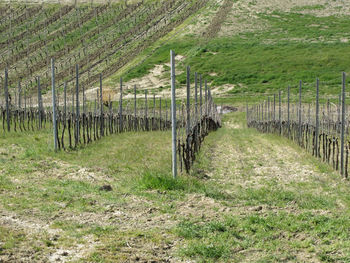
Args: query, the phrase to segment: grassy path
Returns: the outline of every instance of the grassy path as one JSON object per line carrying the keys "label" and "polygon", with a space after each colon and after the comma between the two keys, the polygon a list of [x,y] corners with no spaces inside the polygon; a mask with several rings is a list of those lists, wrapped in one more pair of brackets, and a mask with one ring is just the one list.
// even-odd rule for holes
{"label": "grassy path", "polygon": [[200,219],[185,223],[185,228],[189,246],[186,253],[206,260],[220,257],[222,261],[249,262],[346,262],[350,261],[349,238],[349,183],[343,180],[327,166],[320,163],[288,140],[277,136],[259,133],[252,129],[247,129],[243,114],[238,113],[225,117],[224,127],[216,133],[211,134],[207,140],[205,152],[209,153],[208,157],[202,156],[200,168],[208,171],[209,181],[223,188],[228,197],[220,203],[223,207],[219,217],[203,224]]}
{"label": "grassy path", "polygon": [[[190,176],[180,176],[177,182],[170,177],[170,136],[169,132],[128,133],[111,136],[78,151],[54,154],[46,148],[51,131],[21,136],[14,134],[6,139],[0,136],[0,262],[57,262],[181,262],[350,262],[349,182],[342,180],[325,165],[321,164],[286,139],[271,135],[261,134],[245,127],[244,114],[233,113],[224,116],[224,127],[207,137],[193,172]],[[105,185],[111,186],[111,191],[106,191]]]}

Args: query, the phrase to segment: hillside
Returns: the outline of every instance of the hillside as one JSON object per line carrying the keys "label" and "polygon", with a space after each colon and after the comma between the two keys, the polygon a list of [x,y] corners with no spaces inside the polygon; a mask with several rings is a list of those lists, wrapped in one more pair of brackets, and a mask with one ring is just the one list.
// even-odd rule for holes
{"label": "hillside", "polygon": [[[296,86],[299,80],[304,81],[306,90],[310,90],[314,85],[315,78],[320,77],[323,88],[321,94],[337,94],[340,81],[340,71],[348,72],[349,49],[348,45],[349,35],[347,28],[350,12],[349,4],[339,0],[330,2],[321,0],[311,2],[307,1],[293,0],[282,4],[278,1],[268,0],[263,2],[247,0],[233,1],[229,0],[183,1],[171,0],[149,1],[123,1],[106,4],[96,3],[38,4],[10,4],[2,4],[1,37],[0,49],[1,57],[0,70],[9,67],[9,86],[17,86],[19,81],[30,90],[36,90],[36,77],[40,75],[42,84],[45,88],[49,82],[49,61],[51,57],[56,59],[57,74],[56,79],[62,88],[63,82],[68,80],[68,86],[72,87],[75,74],[75,64],[79,64],[81,84],[86,90],[96,85],[100,72],[110,88],[116,87],[121,76],[127,80],[136,79],[125,85],[130,86],[135,82],[144,84],[143,88],[163,88],[165,93],[169,88],[169,84],[165,81],[170,69],[166,64],[170,48],[183,57],[177,71],[184,72],[185,65],[191,65],[194,71],[201,72],[218,94],[233,96],[239,101],[243,97],[250,98],[252,94],[265,94],[287,86]],[[185,84],[185,76],[183,72],[178,78],[179,85]]]}
{"label": "hillside", "polygon": [[61,84],[67,80],[69,87],[75,76],[75,65],[79,64],[80,74],[80,84],[87,89],[98,80],[100,72],[106,78],[117,71],[155,41],[167,34],[171,29],[179,25],[188,17],[205,5],[207,1],[187,1],[166,0],[162,1],[127,1],[105,4],[80,3],[76,5],[72,3],[62,4],[25,4],[21,3],[0,5],[2,18],[0,27],[2,39],[0,45],[1,61],[0,68],[3,72],[6,66],[9,71],[9,86],[16,86],[19,82],[29,90],[34,90],[36,86],[36,77],[41,77],[41,83],[44,90],[50,82],[50,71],[49,62],[52,57],[56,62],[56,81]]}
{"label": "hillside", "polygon": [[[342,0],[152,0],[71,1],[58,2],[49,0],[41,2],[0,2],[0,72],[9,71],[9,90],[12,100],[7,107],[1,90],[0,101],[0,262],[277,262],[350,262],[350,216],[349,179],[340,176],[338,158],[342,155],[347,175],[350,157],[349,110],[341,115],[341,72],[350,73],[350,2]],[[172,140],[170,114],[170,50],[175,50],[176,82],[177,145],[179,149],[178,175],[175,180],[172,175]],[[52,107],[50,61],[55,58],[56,74],[57,107]],[[186,66],[190,66],[190,109],[186,112]],[[320,107],[315,107],[315,79],[320,78]],[[193,153],[190,168],[186,174],[184,157]],[[74,90],[77,63],[80,75],[78,92]],[[302,101],[298,102],[297,86],[302,79]],[[286,87],[291,86],[291,104],[286,104]],[[19,87],[25,89],[27,97],[20,104]],[[67,100],[63,102],[64,81],[68,83]],[[185,152],[186,143],[194,145],[195,152]],[[37,88],[37,77],[40,77],[43,99]],[[282,90],[281,103],[272,95]],[[55,132],[61,145],[54,149]],[[195,71],[202,75],[195,86]],[[248,128],[249,120],[255,124],[258,129]],[[4,75],[0,74],[1,85],[4,86]],[[302,148],[304,137],[309,144]],[[196,102],[194,88],[200,97]],[[209,104],[212,116],[206,112]],[[208,90],[202,79],[208,81]]]}
{"label": "hillside", "polygon": [[[302,1],[298,0],[286,1],[257,1],[242,0],[238,1],[210,1],[207,8],[202,9],[200,13],[181,28],[173,33],[177,35],[153,51],[152,55],[128,74],[128,79],[143,76],[156,65],[164,63],[167,58],[169,49],[173,49],[185,58],[179,67],[182,73],[185,65],[191,65],[193,70],[204,73],[213,88],[219,93],[231,98],[225,101],[257,100],[263,94],[270,94],[278,89],[286,89],[288,85],[295,88],[301,79],[304,84],[303,90],[310,96],[314,96],[315,78],[320,77],[322,98],[329,98],[340,92],[341,76],[342,71],[349,72],[349,34],[347,27],[350,18],[349,3],[342,1]],[[185,84],[185,76],[183,73],[178,79],[180,84]],[[292,89],[292,93],[296,95],[297,89]]]}

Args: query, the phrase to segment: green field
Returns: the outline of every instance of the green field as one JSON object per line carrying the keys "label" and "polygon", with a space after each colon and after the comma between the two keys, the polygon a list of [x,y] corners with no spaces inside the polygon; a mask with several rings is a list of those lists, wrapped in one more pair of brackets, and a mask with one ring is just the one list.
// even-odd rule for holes
{"label": "green field", "polygon": [[350,73],[350,34],[348,28],[350,21],[350,4],[340,0],[294,1],[216,0],[201,1],[189,0],[135,1],[104,3],[80,3],[75,7],[52,4],[42,5],[5,2],[0,5],[0,12],[4,18],[0,25],[0,70],[9,69],[11,95],[20,80],[30,94],[36,95],[35,76],[41,76],[47,97],[49,93],[48,57],[56,57],[57,85],[61,94],[63,81],[68,80],[72,92],[75,63],[81,63],[82,83],[87,90],[96,86],[98,73],[105,72],[104,85],[116,93],[119,88],[119,78],[123,77],[128,95],[134,83],[142,83],[137,88],[137,95],[148,89],[150,94],[161,94],[169,104],[170,79],[169,52],[172,48],[179,55],[176,60],[178,99],[180,104],[186,84],[185,66],[191,65],[191,83],[195,72],[201,73],[212,88],[214,100],[218,104],[237,107],[238,111],[222,115],[222,128],[206,136],[190,174],[180,173],[176,180],[171,175],[171,131],[127,132],[108,136],[85,146],[58,152],[53,151],[52,130],[48,127],[36,132],[4,132],[0,123],[0,262],[350,262],[350,212],[349,183],[328,165],[313,157],[294,143],[277,135],[263,134],[247,127],[243,105],[263,100],[282,89],[284,95],[289,84],[292,88],[292,100],[296,102],[299,79],[303,81],[303,103],[314,102],[316,77],[321,79],[321,101],[337,102],[341,86],[341,72]]}

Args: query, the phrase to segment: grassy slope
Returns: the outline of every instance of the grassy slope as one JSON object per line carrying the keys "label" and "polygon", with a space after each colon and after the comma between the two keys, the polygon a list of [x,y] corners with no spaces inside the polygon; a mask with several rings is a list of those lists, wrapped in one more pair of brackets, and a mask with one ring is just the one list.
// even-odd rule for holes
{"label": "grassy slope", "polygon": [[[29,134],[25,137],[14,134],[9,138],[1,138],[1,205],[0,258],[6,260],[25,259],[38,260],[50,257],[84,262],[88,259],[94,262],[121,262],[126,259],[137,260],[174,260],[178,262],[191,258],[200,261],[266,262],[279,261],[299,262],[305,259],[309,262],[345,262],[350,260],[348,222],[350,201],[347,194],[348,183],[343,181],[325,165],[320,164],[289,141],[270,135],[262,135],[253,130],[245,128],[244,115],[236,113],[225,117],[223,129],[209,135],[191,176],[181,176],[178,182],[169,178],[170,156],[170,143],[169,133],[133,133],[111,136],[91,145],[84,150],[55,154],[47,148],[49,133],[43,132],[38,135]],[[99,188],[107,184],[113,187],[111,192],[104,191]]]}
{"label": "grassy slope", "polygon": [[[133,133],[111,136],[78,151],[54,154],[49,148],[52,131],[0,137],[0,219],[0,259],[7,261],[35,261],[58,258],[81,262],[123,262],[127,260],[172,260],[178,262],[191,259],[201,262],[286,262],[346,262],[350,261],[349,246],[349,213],[348,182],[344,182],[326,165],[321,164],[288,141],[272,135],[263,135],[244,127],[244,115],[235,113],[225,117],[224,127],[207,138],[192,176],[181,176],[178,182],[169,178],[170,158],[170,133]],[[262,18],[270,21],[273,26],[266,31],[216,39],[204,43],[200,38],[185,37],[162,46],[143,64],[130,73],[129,78],[144,74],[156,64],[168,61],[169,48],[173,48],[179,53],[185,55],[194,70],[206,73],[223,71],[216,77],[209,77],[218,85],[224,83],[245,84],[228,101],[241,101],[247,85],[251,93],[276,89],[286,82],[305,77],[310,83],[317,74],[331,86],[336,84],[338,71],[347,70],[346,59],[347,45],[339,42],[304,44],[283,39],[283,35],[274,34],[283,25],[297,37],[313,38],[311,30],[298,25],[299,21],[318,18],[286,14],[278,14],[286,18],[286,23],[267,18],[262,13]],[[330,38],[343,27],[348,18],[322,18],[327,25],[334,19],[334,28],[329,26]],[[112,186],[112,192],[99,190],[105,184]],[[178,79],[180,83],[185,80],[182,74]],[[318,54],[311,58],[304,54]],[[328,69],[321,67],[327,61]],[[266,74],[260,74],[262,66]],[[337,93],[331,87],[328,92]],[[311,70],[309,74],[300,69]]]}
{"label": "grassy slope", "polygon": [[[264,12],[259,14],[257,22],[267,26],[261,29],[250,32],[241,32],[231,36],[227,35],[208,40],[190,33],[184,36],[178,37],[169,41],[156,51],[154,55],[138,66],[127,75],[126,79],[142,76],[148,72],[155,64],[164,63],[169,60],[169,49],[174,49],[179,54],[187,57],[180,70],[184,69],[185,65],[191,65],[192,70],[203,73],[206,79],[211,81],[212,86],[217,86],[229,83],[237,86],[227,94],[234,101],[245,99],[254,100],[261,97],[255,95],[274,92],[279,88],[285,89],[289,85],[294,88],[291,92],[296,93],[299,79],[304,82],[304,90],[308,97],[313,96],[316,76],[321,79],[321,93],[324,97],[340,93],[341,71],[349,72],[349,45],[342,40],[348,38],[347,26],[350,20],[350,16],[330,16],[320,17],[310,14],[300,13],[306,9],[317,10],[319,6],[309,6],[302,8],[295,8],[288,12],[275,11],[271,15]],[[177,77],[180,84],[185,84],[185,73]],[[209,73],[217,73],[217,76],[210,76]]]}

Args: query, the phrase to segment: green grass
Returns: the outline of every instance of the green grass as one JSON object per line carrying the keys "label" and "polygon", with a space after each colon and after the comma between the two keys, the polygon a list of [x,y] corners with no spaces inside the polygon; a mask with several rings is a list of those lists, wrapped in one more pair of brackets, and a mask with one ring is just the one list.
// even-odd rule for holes
{"label": "green grass", "polygon": [[[224,116],[224,127],[209,135],[204,142],[190,175],[179,175],[177,181],[171,177],[171,141],[169,132],[151,132],[127,133],[108,136],[79,150],[54,153],[50,145],[51,132],[47,129],[37,133],[18,134],[14,133],[0,137],[0,155],[3,162],[0,184],[1,209],[7,213],[14,213],[19,218],[31,220],[30,211],[35,211],[35,219],[48,225],[43,234],[35,234],[36,245],[29,245],[33,236],[25,231],[14,232],[11,225],[4,225],[0,235],[2,254],[17,253],[19,248],[30,248],[38,259],[58,249],[69,249],[77,245],[88,246],[89,242],[97,243],[81,261],[104,262],[117,262],[133,258],[136,248],[143,248],[144,253],[137,257],[147,260],[159,260],[164,254],[152,255],[152,247],[157,247],[180,259],[191,259],[197,262],[238,262],[251,260],[257,262],[298,262],[305,256],[324,262],[345,262],[350,258],[348,224],[350,200],[348,193],[349,182],[341,182],[328,165],[322,164],[288,140],[274,135],[260,134],[256,130],[246,128],[244,113],[232,113]],[[316,173],[317,177],[310,177],[306,180],[281,181],[268,174],[257,174],[255,168],[269,165],[259,152],[261,147],[270,153],[283,173],[290,162],[306,166]],[[301,157],[288,156],[283,161],[274,155],[274,147],[288,147],[288,151]],[[52,239],[49,229],[59,231],[59,237]],[[100,187],[107,184],[112,187],[112,191],[103,191]],[[252,153],[246,152],[252,147]]]}
{"label": "green grass", "polygon": [[[176,234],[186,240],[185,245],[181,246],[178,253],[185,258],[190,258],[198,262],[299,262],[306,259],[324,262],[347,262],[350,256],[349,249],[348,215],[350,202],[347,196],[348,182],[342,183],[338,174],[334,174],[329,166],[310,156],[293,143],[284,138],[268,134],[260,134],[254,130],[245,128],[244,115],[240,113],[236,113],[230,116],[225,116],[224,120],[236,124],[240,127],[233,130],[225,127],[215,133],[210,134],[195,165],[194,171],[211,171],[214,178],[227,181],[221,187],[233,194],[222,203],[231,208],[230,212],[223,213],[216,219],[204,219],[199,217],[183,218],[174,230]],[[272,155],[271,145],[289,146],[291,151],[299,152],[298,162],[318,172],[318,177],[310,177],[305,180],[295,180],[289,181],[279,180],[273,177],[264,179],[262,175],[256,174],[255,167],[266,167],[270,164],[265,164],[259,152],[253,150],[262,147]],[[224,161],[219,161],[209,153],[218,150],[223,154],[222,159],[226,161],[227,141],[239,152],[246,153],[234,158],[223,167]],[[284,162],[273,156],[276,160],[275,165],[282,167],[288,163],[290,158],[287,153]],[[262,138],[270,145],[261,145],[258,138]],[[279,175],[283,178],[288,175]]]}
{"label": "green grass", "polygon": [[[232,97],[232,101],[250,100],[254,101],[262,95],[272,93],[279,89],[286,90],[289,84],[292,88],[291,93],[296,95],[299,80],[304,81],[303,91],[307,99],[314,96],[315,82],[317,77],[320,78],[321,84],[320,92],[322,97],[328,97],[339,94],[341,83],[341,72],[350,72],[348,63],[349,57],[349,44],[340,42],[342,38],[349,38],[347,27],[350,20],[350,16],[333,16],[319,17],[307,14],[301,14],[295,11],[290,13],[274,12],[272,16],[263,13],[259,15],[260,20],[268,26],[261,31],[245,33],[230,37],[221,37],[206,41],[201,38],[190,35],[170,41],[157,50],[151,57],[128,73],[125,79],[129,79],[145,75],[156,64],[169,62],[169,50],[173,49],[178,54],[186,56],[185,63],[180,63],[178,70],[184,71],[186,65],[190,65],[192,72],[200,72],[214,87],[228,83],[237,85],[227,95]],[[185,72],[177,76],[178,85],[184,86],[186,79]],[[210,76],[214,71],[218,76]]]}
{"label": "green grass", "polygon": [[[191,222],[185,221],[178,224],[177,231],[178,235],[190,241],[185,248],[181,249],[181,253],[185,256],[205,262],[215,262],[219,259],[223,260],[231,258],[235,258],[233,262],[238,262],[244,258],[244,255],[236,252],[245,250],[258,251],[264,251],[266,255],[254,262],[274,262],[283,262],[288,258],[293,262],[298,260],[298,251],[306,250],[314,254],[323,262],[336,262],[340,261],[345,262],[350,255],[348,251],[343,254],[332,255],[332,250],[349,245],[348,221],[345,216],[327,215],[319,215],[308,212],[302,213],[297,215],[284,212],[269,212],[264,215],[228,216],[219,221],[209,221],[204,224],[201,222]],[[318,245],[317,252],[314,247]],[[281,249],[284,248],[285,252]]]}

